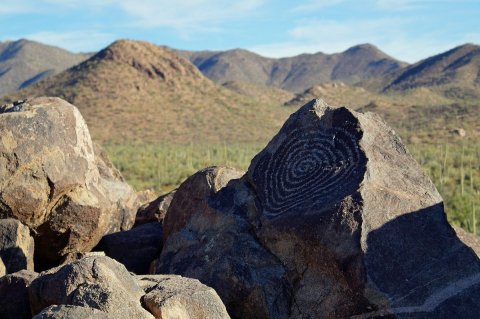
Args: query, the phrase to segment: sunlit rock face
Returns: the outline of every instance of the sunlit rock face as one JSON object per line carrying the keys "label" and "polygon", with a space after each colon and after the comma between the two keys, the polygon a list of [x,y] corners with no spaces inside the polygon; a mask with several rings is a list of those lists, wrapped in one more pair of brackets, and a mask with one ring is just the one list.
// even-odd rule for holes
{"label": "sunlit rock face", "polygon": [[136,208],[136,196],[132,188],[126,184],[99,147],[94,148],[86,123],[76,107],[58,98],[44,98],[32,99],[2,106],[0,112],[0,218],[15,218],[30,228],[35,240],[35,268],[44,269],[58,265],[69,254],[88,251],[95,246],[105,233],[128,229],[133,225]]}

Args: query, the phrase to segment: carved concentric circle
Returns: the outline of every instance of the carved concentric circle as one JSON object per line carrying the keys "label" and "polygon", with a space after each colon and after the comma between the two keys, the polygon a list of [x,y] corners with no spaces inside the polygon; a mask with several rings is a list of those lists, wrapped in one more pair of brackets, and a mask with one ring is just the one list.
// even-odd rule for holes
{"label": "carved concentric circle", "polygon": [[274,217],[290,212],[300,212],[311,211],[322,207],[338,198],[340,199],[356,190],[363,176],[365,157],[358,145],[359,135],[356,130],[351,132],[343,128],[334,128],[327,130],[312,128],[308,130],[298,129],[291,131],[273,153],[266,153],[260,160],[254,171],[254,176],[259,198],[262,202],[264,214],[270,217]]}

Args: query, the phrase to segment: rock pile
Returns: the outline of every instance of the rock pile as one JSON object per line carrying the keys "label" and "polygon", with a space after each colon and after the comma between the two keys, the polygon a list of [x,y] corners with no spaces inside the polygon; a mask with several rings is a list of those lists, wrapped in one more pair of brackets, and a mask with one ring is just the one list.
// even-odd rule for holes
{"label": "rock pile", "polygon": [[2,318],[14,318],[18,319],[29,318],[66,318],[70,319],[89,318],[115,318],[120,319],[143,318],[148,319],[159,318],[163,319],[186,318],[199,319],[203,318],[222,319],[229,318],[225,308],[220,299],[213,289],[206,287],[196,280],[176,276],[154,275],[139,277],[131,275],[123,265],[108,257],[92,256],[37,274],[23,271],[0,278],[0,306],[2,306]]}
{"label": "rock pile", "polygon": [[[225,307],[214,290],[193,279],[177,276],[155,275],[138,277],[128,272],[147,273],[152,260],[158,257],[162,248],[162,221],[173,194],[155,200],[137,211],[141,204],[137,195],[115,168],[99,145],[92,143],[85,121],[75,107],[58,98],[38,98],[0,107],[0,317],[8,319],[39,318],[161,318],[165,319],[182,318],[229,318]],[[120,260],[125,266],[104,255],[106,254]],[[100,252],[90,252],[96,245]],[[131,229],[136,220],[138,227]],[[44,270],[39,274],[32,270]]]}
{"label": "rock pile", "polygon": [[460,241],[446,219],[442,199],[432,183],[412,158],[396,134],[375,114],[362,114],[343,108],[334,108],[314,99],[291,116],[265,149],[255,157],[245,175],[227,168],[211,168],[198,172],[180,186],[171,203],[164,221],[164,246],[160,257],[155,263],[156,273],[173,273],[195,278],[216,289],[234,318],[327,318],[395,316],[401,318],[475,318],[480,312],[480,303],[476,297],[480,291],[480,262],[473,250]]}
{"label": "rock pile", "polygon": [[58,265],[71,253],[90,251],[106,233],[129,229],[133,225],[137,206],[135,192],[121,177],[98,146],[94,149],[87,126],[76,107],[58,98],[39,98],[3,106],[0,110],[0,217],[15,219],[28,227],[34,236],[36,269],[45,269]]}
{"label": "rock pile", "polygon": [[480,311],[480,267],[478,238],[451,227],[446,220],[442,199],[432,183],[412,158],[395,132],[373,113],[360,114],[343,107],[330,107],[318,99],[304,105],[288,119],[280,131],[252,161],[247,173],[226,167],[208,167],[191,176],[175,191],[140,207],[139,197],[123,179],[100,147],[92,142],[85,123],[75,107],[59,99],[41,98],[2,107],[0,113],[0,317],[5,318],[159,318],[165,319],[236,318],[477,318]]}

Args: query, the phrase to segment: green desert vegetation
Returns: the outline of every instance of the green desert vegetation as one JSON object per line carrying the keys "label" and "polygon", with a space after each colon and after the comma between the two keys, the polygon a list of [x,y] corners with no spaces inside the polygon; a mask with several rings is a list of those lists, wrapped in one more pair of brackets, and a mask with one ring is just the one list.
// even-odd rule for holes
{"label": "green desert vegetation", "polygon": [[[106,147],[114,163],[122,172],[127,180],[138,190],[153,189],[160,194],[167,192],[175,188],[184,180],[198,170],[211,165],[224,165],[246,170],[252,158],[264,147],[265,143],[256,143],[195,145],[147,144],[112,145]],[[477,229],[480,225],[478,216],[480,212],[480,143],[472,140],[467,140],[462,143],[453,143],[449,142],[442,144],[420,143],[407,145],[411,153],[431,178],[444,199],[445,206],[449,220],[453,223],[471,232],[478,233]]]}
{"label": "green desert vegetation", "polygon": [[[408,110],[378,106],[372,107],[372,103],[362,109],[365,111],[375,111],[381,114],[397,131],[413,156],[431,178],[443,198],[449,220],[453,223],[473,233],[478,233],[480,214],[480,148],[478,118],[480,103],[470,102],[466,104],[453,103],[442,105],[420,106],[410,106]],[[106,144],[106,148],[114,164],[119,168],[126,178],[137,190],[152,189],[159,194],[165,193],[175,188],[190,175],[203,168],[214,165],[224,165],[246,170],[252,158],[265,146],[269,139],[263,139],[253,142],[225,143],[196,143],[184,144],[162,143],[114,143]],[[465,129],[466,136],[459,136],[458,128]],[[291,113],[297,108],[293,107]]]}
{"label": "green desert vegetation", "polygon": [[[280,87],[267,86],[249,82],[246,71],[257,72],[253,65],[232,70],[232,79],[216,79],[213,72],[208,80],[197,67],[168,49],[144,42],[123,40],[114,43],[83,63],[4,98],[8,102],[31,96],[59,96],[76,105],[86,120],[93,138],[107,149],[114,163],[137,190],[153,189],[160,194],[171,190],[196,171],[210,165],[226,165],[246,170],[253,156],[259,152],[279,129],[289,115],[302,105],[315,98],[321,98],[331,105],[346,105],[357,110],[377,112],[397,131],[412,154],[432,179],[444,198],[449,220],[472,232],[476,232],[479,207],[479,171],[480,103],[478,95],[478,82],[469,75],[478,73],[477,46],[461,46],[444,54],[454,60],[460,56],[476,56],[470,63],[455,66],[455,73],[442,74],[442,55],[405,67],[394,61],[386,64],[398,66],[397,71],[373,78],[366,72],[362,83],[343,82],[339,73],[335,79],[311,78],[318,73],[314,64],[302,78],[305,82],[289,83],[299,90],[286,91]],[[358,52],[369,53],[373,62],[384,56],[371,46],[361,46]],[[236,51],[223,55],[229,65],[246,52]],[[323,56],[308,55],[300,57],[301,61],[312,63]],[[245,71],[239,81],[237,71]],[[258,65],[268,64],[273,62],[267,59]],[[310,82],[318,84],[305,90]],[[275,84],[274,79],[267,79],[268,84]],[[361,54],[358,61],[364,61],[365,56]],[[428,75],[424,74],[420,70],[428,70]],[[349,64],[356,59],[343,62]]]}

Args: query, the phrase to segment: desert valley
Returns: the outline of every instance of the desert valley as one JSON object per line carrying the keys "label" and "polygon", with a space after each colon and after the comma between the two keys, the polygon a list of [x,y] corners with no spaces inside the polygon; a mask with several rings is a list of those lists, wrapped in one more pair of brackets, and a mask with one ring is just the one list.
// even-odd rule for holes
{"label": "desert valley", "polygon": [[393,58],[372,44],[359,44],[337,54],[315,53],[270,59],[244,49],[221,51],[187,51],[137,40],[117,40],[98,52],[75,53],[32,40],[0,42],[0,215],[0,318],[449,318],[477,318],[480,311],[480,245],[477,216],[480,210],[480,46],[468,43],[411,64]]}

